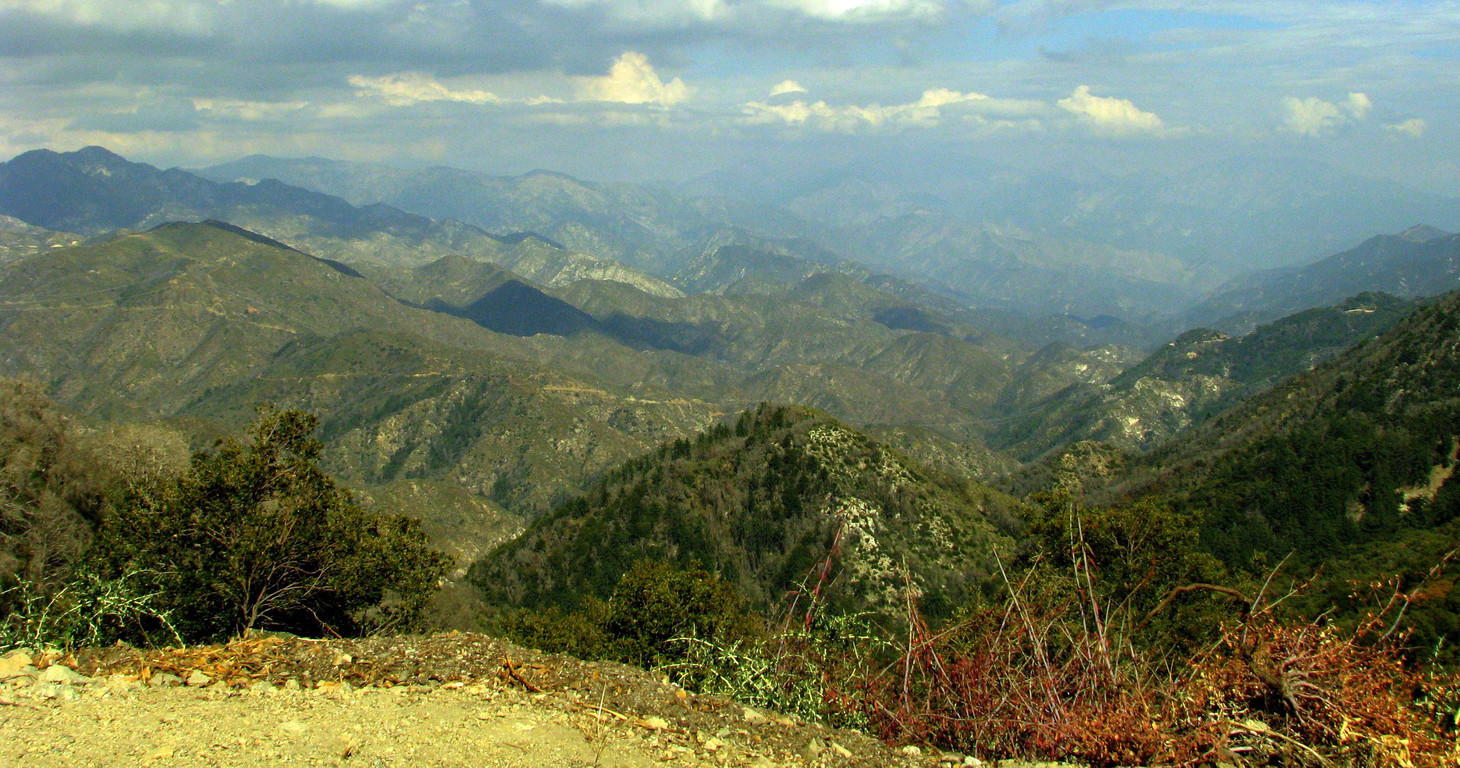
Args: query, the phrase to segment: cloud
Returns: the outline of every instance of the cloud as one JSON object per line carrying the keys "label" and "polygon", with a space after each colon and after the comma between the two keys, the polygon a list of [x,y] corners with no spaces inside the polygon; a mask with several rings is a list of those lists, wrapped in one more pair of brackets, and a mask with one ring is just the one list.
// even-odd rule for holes
{"label": "cloud", "polygon": [[1071,113],[1098,132],[1116,135],[1125,135],[1143,133],[1160,133],[1164,127],[1162,119],[1154,113],[1140,110],[1130,100],[1111,97],[1094,96],[1088,86],[1081,85],[1068,97],[1058,101],[1057,106]]}
{"label": "cloud", "polygon": [[794,80],[786,79],[772,87],[769,94],[770,97],[794,93],[806,93],[807,89],[802,86]]}
{"label": "cloud", "polygon": [[1290,132],[1316,137],[1331,133],[1341,126],[1353,122],[1365,120],[1373,104],[1366,93],[1352,91],[1342,103],[1334,103],[1315,97],[1300,98],[1289,96],[1283,99],[1284,118],[1282,127]]}
{"label": "cloud", "polygon": [[892,18],[926,18],[938,16],[947,10],[952,3],[935,0],[766,0],[765,5],[819,19],[841,21],[873,21]]}
{"label": "cloud", "polygon": [[1355,120],[1364,120],[1372,107],[1372,103],[1367,94],[1360,92],[1350,92],[1346,100],[1343,105],[1347,113]]}
{"label": "cloud", "polygon": [[1406,136],[1410,138],[1421,138],[1429,127],[1427,121],[1421,118],[1413,118],[1394,124],[1384,124],[1384,130],[1393,136]]}
{"label": "cloud", "polygon": [[662,106],[670,106],[683,102],[693,93],[693,89],[677,77],[666,83],[658,76],[646,55],[631,50],[620,55],[614,62],[606,76],[582,77],[576,79],[578,96],[582,100],[635,104],[654,104]]}
{"label": "cloud", "polygon": [[124,32],[163,30],[193,34],[207,34],[215,28],[216,16],[216,4],[189,0],[8,0],[11,7],[40,17],[78,26]]}
{"label": "cloud", "polygon": [[883,106],[878,104],[834,106],[824,101],[809,102],[799,99],[789,103],[774,104],[752,101],[742,105],[743,122],[754,124],[779,123],[795,126],[809,126],[826,130],[847,132],[870,128],[912,126],[925,128],[937,126],[948,117],[960,114],[974,122],[988,122],[986,115],[997,118],[1027,116],[1042,112],[1046,106],[1039,102],[999,99],[975,92],[966,93],[942,88],[926,89],[917,101]]}
{"label": "cloud", "polygon": [[376,77],[368,77],[361,75],[351,75],[347,81],[363,95],[372,95],[382,99],[392,106],[402,107],[424,102],[446,101],[479,104],[495,103],[502,100],[494,94],[483,90],[470,89],[458,90],[452,89],[424,73],[406,72]]}
{"label": "cloud", "polygon": [[718,23],[753,27],[775,16],[789,16],[821,21],[845,23],[870,23],[907,20],[931,20],[941,18],[956,10],[985,5],[964,0],[742,0],[735,2],[720,0],[543,0],[547,5],[576,10],[592,10],[613,21],[661,28],[690,26],[695,24]]}

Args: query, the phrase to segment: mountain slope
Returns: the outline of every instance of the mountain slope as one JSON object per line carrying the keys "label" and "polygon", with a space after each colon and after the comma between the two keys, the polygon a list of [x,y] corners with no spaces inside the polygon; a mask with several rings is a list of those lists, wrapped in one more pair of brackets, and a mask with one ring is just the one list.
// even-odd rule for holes
{"label": "mountain slope", "polygon": [[[1366,547],[1402,549],[1421,573],[1455,543],[1460,509],[1460,488],[1451,481],[1460,434],[1460,291],[1423,306],[1389,331],[1237,407],[1134,466],[1134,471],[1099,495],[1159,494],[1204,512],[1203,543],[1232,566],[1263,570],[1293,551],[1300,567],[1353,555]],[[1373,574],[1360,568],[1355,579]]]}
{"label": "mountain slope", "polygon": [[1261,327],[1242,337],[1232,337],[1207,329],[1193,329],[1112,378],[1062,389],[1007,419],[992,443],[1030,460],[1054,448],[1084,440],[1099,440],[1128,451],[1150,450],[1237,403],[1389,329],[1413,311],[1417,304],[1383,294],[1361,294],[1336,306],[1304,311]]}
{"label": "mountain slope", "polygon": [[63,405],[102,419],[184,418],[207,434],[207,424],[241,424],[260,401],[320,412],[336,470],[352,481],[385,484],[407,478],[451,480],[522,513],[543,509],[594,472],[710,422],[713,405],[660,396],[651,384],[629,397],[590,375],[576,376],[544,362],[588,358],[609,372],[637,358],[633,350],[590,339],[579,345],[498,335],[466,319],[402,304],[371,283],[308,255],[217,224],[170,224],[146,233],[120,235],[22,260],[0,270],[0,366],[38,377]]}
{"label": "mountain slope", "polygon": [[502,546],[473,566],[469,576],[492,604],[573,607],[590,594],[604,598],[636,558],[656,558],[685,567],[697,562],[735,584],[758,608],[772,609],[829,553],[835,566],[828,592],[838,603],[887,615],[900,611],[908,578],[921,593],[925,609],[939,615],[956,606],[990,574],[996,547],[1009,544],[994,522],[1010,524],[1016,505],[1012,500],[980,487],[924,470],[825,415],[807,409],[763,407],[687,440],[681,440],[617,469],[584,494],[530,525],[520,538]]}

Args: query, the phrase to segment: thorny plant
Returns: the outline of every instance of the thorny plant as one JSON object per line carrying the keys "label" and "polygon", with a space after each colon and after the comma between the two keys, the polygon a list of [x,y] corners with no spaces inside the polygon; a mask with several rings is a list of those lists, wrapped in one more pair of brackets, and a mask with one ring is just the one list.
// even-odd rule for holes
{"label": "thorny plant", "polygon": [[[1177,588],[1142,620],[1131,614],[1129,600],[1095,601],[1098,568],[1076,535],[1073,592],[1054,596],[1038,590],[1031,573],[1016,581],[1006,575],[1004,604],[972,614],[940,632],[929,631],[910,592],[907,605],[910,636],[899,660],[867,680],[860,706],[876,732],[888,740],[931,744],[990,757],[1072,760],[1092,765],[1193,765],[1226,762],[1425,768],[1460,765],[1460,746],[1456,734],[1457,675],[1436,670],[1421,674],[1405,666],[1400,651],[1404,636],[1396,623],[1425,585],[1404,592],[1390,582],[1387,601],[1354,631],[1339,631],[1322,620],[1297,621],[1280,617],[1273,608],[1291,594],[1264,602],[1268,584],[1252,599],[1229,587],[1197,583]],[[1180,666],[1165,663],[1132,641],[1132,635],[1179,594],[1197,590],[1241,600],[1236,617],[1223,623],[1216,642]]]}
{"label": "thorny plant", "polygon": [[125,638],[153,637],[164,642],[184,643],[168,613],[156,605],[162,594],[139,587],[151,573],[141,570],[130,570],[117,579],[104,579],[87,571],[51,592],[45,592],[23,580],[0,592],[0,600],[13,601],[11,610],[0,623],[0,649],[19,647],[52,647],[71,648],[100,646]]}
{"label": "thorny plant", "polygon": [[838,614],[827,610],[826,597],[834,582],[833,567],[844,537],[844,524],[835,531],[828,554],[811,568],[795,590],[788,592],[787,608],[777,624],[779,629],[768,636],[725,643],[687,635],[669,641],[684,645],[683,660],[661,669],[689,688],[808,719],[843,726],[857,726],[866,724],[857,706],[857,683],[872,674],[881,660],[892,656],[897,648],[873,622],[870,614]]}

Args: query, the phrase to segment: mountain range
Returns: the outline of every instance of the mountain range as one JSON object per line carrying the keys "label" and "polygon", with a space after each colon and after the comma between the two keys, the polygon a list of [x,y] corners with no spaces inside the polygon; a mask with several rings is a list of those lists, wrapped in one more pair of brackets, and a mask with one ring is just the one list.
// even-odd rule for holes
{"label": "mountain range", "polygon": [[[35,377],[61,405],[98,424],[163,421],[199,444],[242,424],[259,402],[319,412],[329,468],[378,505],[408,505],[481,585],[500,582],[514,599],[561,605],[568,594],[600,594],[614,578],[566,549],[528,569],[520,542],[566,542],[580,528],[622,538],[623,550],[723,568],[745,593],[768,605],[796,571],[828,553],[838,504],[862,509],[879,542],[907,559],[929,593],[959,595],[991,567],[981,556],[949,566],[923,545],[944,530],[978,554],[1018,538],[1018,501],[957,477],[994,480],[1035,461],[1000,484],[1023,493],[1083,472],[1088,493],[1113,498],[1149,492],[1213,510],[1203,531],[1210,548],[1235,565],[1252,564],[1311,533],[1353,547],[1368,539],[1431,536],[1449,503],[1444,481],[1419,477],[1446,465],[1446,387],[1422,383],[1451,367],[1444,327],[1455,299],[1424,299],[1453,281],[1455,236],[1427,228],[1377,238],[1304,268],[1253,275],[1208,298],[1203,310],[1222,330],[1195,328],[1149,350],[1104,341],[1150,334],[1114,316],[1030,315],[961,303],[955,290],[885,273],[820,245],[785,216],[759,232],[718,223],[657,234],[647,225],[685,201],[543,174],[503,182],[522,217],[534,204],[528,189],[549,190],[535,228],[497,232],[264,180],[215,182],[177,170],[160,171],[95,148],[74,153],[29,152],[0,167],[0,328],[0,370]],[[1330,482],[1300,525],[1254,508],[1244,488],[1309,487],[1252,462],[1277,450],[1311,452],[1319,444],[1356,446],[1345,460],[1389,473]],[[631,221],[656,245],[627,264],[578,246],[591,223],[606,243]],[[666,535],[662,514],[623,527],[649,497],[658,505],[708,510],[693,528]],[[887,572],[858,586],[860,601],[888,595]],[[1393,497],[1424,514],[1424,524],[1388,514]],[[1401,468],[1364,458],[1387,453],[1412,458]],[[606,219],[585,214],[595,206],[625,206]],[[485,181],[468,173],[455,182],[477,190]],[[827,455],[816,441],[830,434],[839,448]],[[551,575],[567,568],[581,583]]]}

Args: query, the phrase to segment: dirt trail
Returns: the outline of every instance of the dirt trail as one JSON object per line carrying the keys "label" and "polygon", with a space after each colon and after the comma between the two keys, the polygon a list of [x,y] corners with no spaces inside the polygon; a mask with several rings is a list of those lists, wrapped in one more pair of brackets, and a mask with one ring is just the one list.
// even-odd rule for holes
{"label": "dirt trail", "polygon": [[540,654],[481,636],[454,635],[357,641],[269,640],[210,647],[147,652],[120,649],[0,659],[0,766],[213,766],[298,765],[347,766],[600,766],[604,768],[652,766],[947,766],[964,764],[962,755],[909,754],[854,732],[831,730],[717,699],[694,696],[635,668]]}

